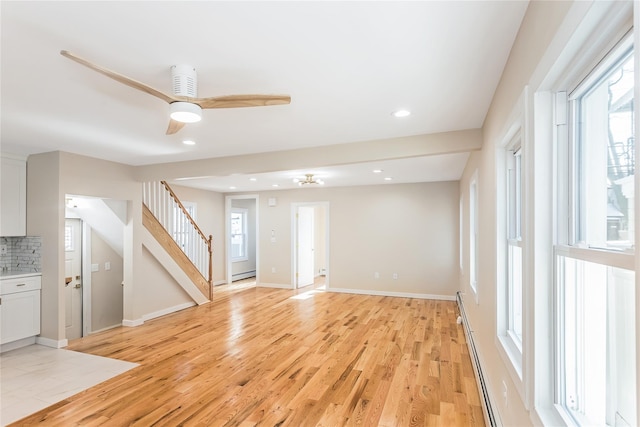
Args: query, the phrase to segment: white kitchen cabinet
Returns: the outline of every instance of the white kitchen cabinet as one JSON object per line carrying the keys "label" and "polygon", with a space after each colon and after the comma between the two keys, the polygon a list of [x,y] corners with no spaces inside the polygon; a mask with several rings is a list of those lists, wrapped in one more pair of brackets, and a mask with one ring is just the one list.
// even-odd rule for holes
{"label": "white kitchen cabinet", "polygon": [[0,236],[26,236],[26,159],[16,156],[3,153],[0,158]]}
{"label": "white kitchen cabinet", "polygon": [[33,337],[40,333],[40,302],[41,276],[39,275],[17,277],[7,278],[0,280],[0,344],[16,341],[24,338]]}

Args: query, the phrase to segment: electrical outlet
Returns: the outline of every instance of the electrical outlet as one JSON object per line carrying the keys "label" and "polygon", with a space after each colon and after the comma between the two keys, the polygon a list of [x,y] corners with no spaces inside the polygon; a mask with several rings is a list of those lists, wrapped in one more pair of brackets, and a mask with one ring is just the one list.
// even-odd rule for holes
{"label": "electrical outlet", "polygon": [[105,270],[110,270],[111,268],[110,262],[106,261],[108,262],[105,262],[104,267]]}
{"label": "electrical outlet", "polygon": [[272,273],[276,273],[276,268],[274,267],[272,267],[271,271]]}
{"label": "electrical outlet", "polygon": [[2,244],[1,246],[0,244],[0,256],[6,256],[7,254],[7,246],[6,244]]}
{"label": "electrical outlet", "polygon": [[379,272],[375,272],[374,275],[374,279],[379,279],[380,275],[379,276]]}
{"label": "electrical outlet", "polygon": [[392,278],[394,279],[392,280],[397,280],[398,278],[398,273],[393,273]]}

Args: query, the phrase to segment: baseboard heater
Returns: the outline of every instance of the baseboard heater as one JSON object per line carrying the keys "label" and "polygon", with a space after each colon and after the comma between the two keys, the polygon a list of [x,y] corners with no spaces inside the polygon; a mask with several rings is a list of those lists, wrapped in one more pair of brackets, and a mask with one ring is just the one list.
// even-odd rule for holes
{"label": "baseboard heater", "polygon": [[471,360],[478,385],[479,390],[483,403],[483,411],[485,418],[485,422],[488,426],[495,427],[500,426],[493,411],[487,388],[474,341],[473,334],[468,322],[464,308],[461,292],[456,292],[456,298],[459,309],[468,347],[470,352]]}
{"label": "baseboard heater", "polygon": [[232,281],[242,280],[247,278],[256,277],[256,271],[254,270],[250,271],[241,273],[237,273],[232,275]]}

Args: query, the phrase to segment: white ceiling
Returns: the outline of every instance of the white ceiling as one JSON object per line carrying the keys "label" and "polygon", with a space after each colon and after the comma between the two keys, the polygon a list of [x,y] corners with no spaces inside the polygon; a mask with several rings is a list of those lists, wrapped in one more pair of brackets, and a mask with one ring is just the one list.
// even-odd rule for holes
{"label": "white ceiling", "polygon": [[[330,145],[477,128],[481,127],[526,8],[527,1],[323,2],[181,2],[58,2],[2,1],[0,5],[1,31],[1,151],[22,154],[61,150],[137,166]],[[168,104],[145,93],[127,87],[59,55],[62,49],[171,94],[169,67],[175,64],[192,64],[198,72],[198,95],[202,97],[255,93],[292,95],[291,105],[269,107],[205,110],[200,123],[188,125],[175,135],[164,135],[168,122]],[[179,181],[183,184],[225,191],[256,191],[283,180],[306,173],[324,174],[328,185],[360,185],[378,183],[381,177],[369,171],[379,167],[392,174],[395,183],[459,179],[468,154],[459,154],[390,161],[379,165],[363,164],[263,174],[247,187],[248,175]],[[399,120],[390,114],[401,107],[411,110],[413,115]],[[182,144],[183,138],[196,141],[195,147]]]}

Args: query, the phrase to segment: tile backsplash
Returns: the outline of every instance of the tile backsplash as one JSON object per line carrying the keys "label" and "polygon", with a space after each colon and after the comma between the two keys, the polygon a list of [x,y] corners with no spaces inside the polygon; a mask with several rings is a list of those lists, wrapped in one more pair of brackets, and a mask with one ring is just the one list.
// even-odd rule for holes
{"label": "tile backsplash", "polygon": [[42,237],[0,237],[0,245],[6,245],[7,249],[6,254],[0,255],[0,268],[3,273],[29,273],[41,271],[41,253]]}

